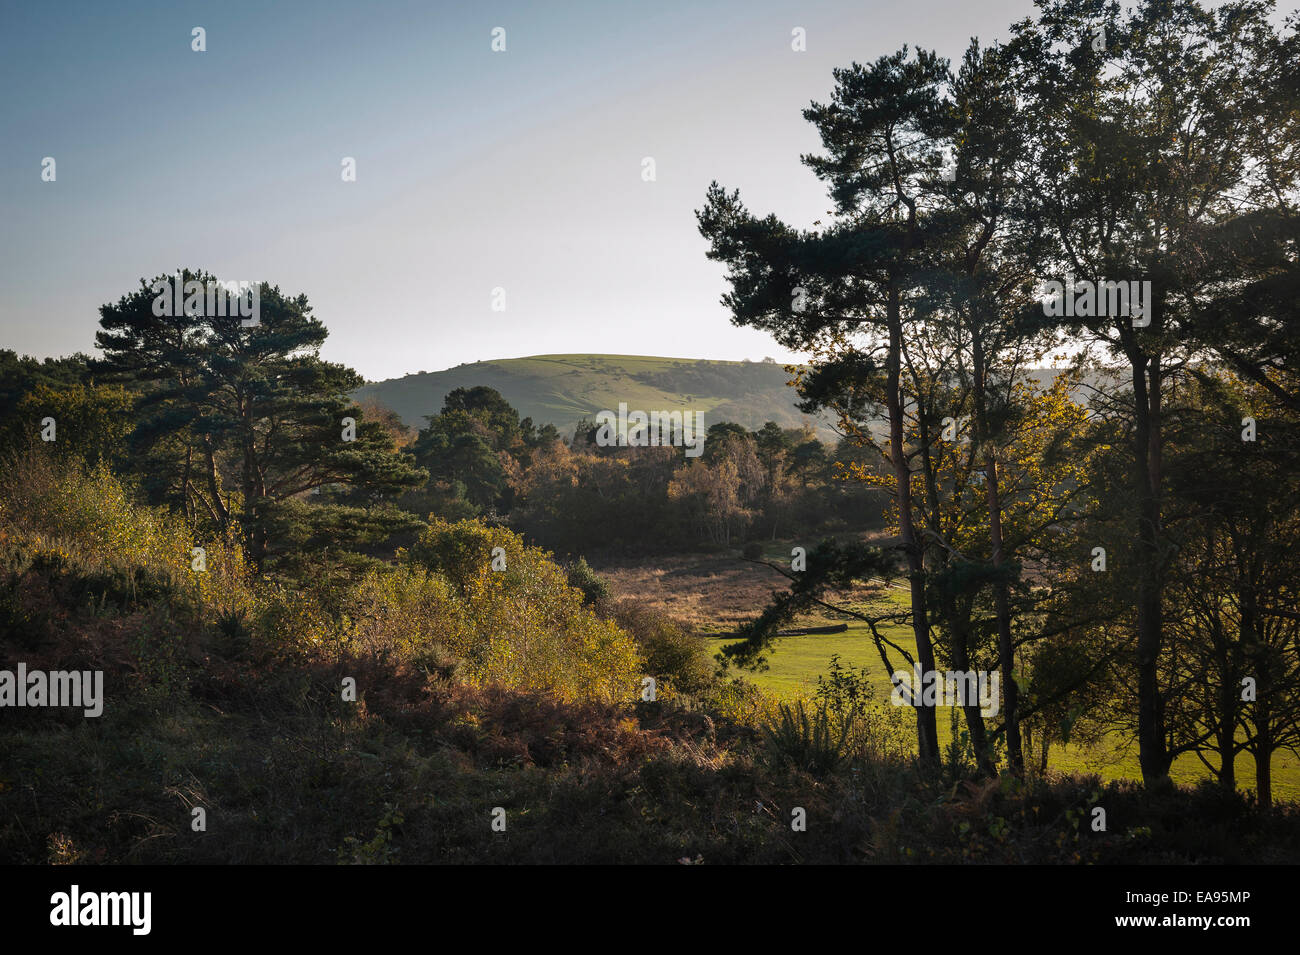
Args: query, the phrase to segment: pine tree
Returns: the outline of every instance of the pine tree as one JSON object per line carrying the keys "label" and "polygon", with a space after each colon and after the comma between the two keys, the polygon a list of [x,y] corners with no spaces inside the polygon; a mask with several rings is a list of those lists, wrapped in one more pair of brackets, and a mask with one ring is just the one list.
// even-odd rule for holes
{"label": "pine tree", "polygon": [[[208,314],[207,302],[178,310],[159,304],[159,288],[174,279],[163,276],[101,309],[101,329],[95,339],[104,356],[98,365],[110,375],[130,381],[142,391],[134,440],[140,450],[165,454],[181,477],[179,492],[188,512],[200,512],[223,534],[239,524],[250,559],[260,568],[269,559],[293,557],[292,542],[308,536],[327,539],[343,549],[375,540],[377,510],[366,523],[342,503],[304,503],[303,498],[336,491],[373,510],[397,490],[420,483],[424,478],[409,455],[396,451],[392,434],[377,421],[368,420],[348,395],[365,382],[353,369],[320,359],[319,351],[328,334],[303,295],[291,298],[269,284],[260,285],[257,323],[237,315]],[[395,530],[409,526],[410,520],[390,508],[378,522]],[[206,284],[217,280],[209,273],[184,271],[180,281]]]}

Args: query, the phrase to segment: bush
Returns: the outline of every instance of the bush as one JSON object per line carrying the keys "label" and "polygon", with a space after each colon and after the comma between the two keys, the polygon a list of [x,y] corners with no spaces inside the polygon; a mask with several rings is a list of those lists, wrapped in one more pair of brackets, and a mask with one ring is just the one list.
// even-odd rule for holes
{"label": "bush", "polygon": [[792,707],[780,704],[778,721],[766,727],[768,742],[776,762],[790,765],[799,770],[818,776],[830,775],[843,766],[849,757],[849,737],[852,730],[851,722],[842,723],[838,730],[833,726],[826,709],[817,709],[810,713],[801,700]]}
{"label": "bush", "polygon": [[593,570],[584,557],[568,567],[568,584],[582,591],[586,604],[595,605],[610,597],[610,589],[608,583]]}
{"label": "bush", "polygon": [[456,649],[464,649],[460,621],[451,589],[443,577],[416,566],[407,565],[396,569],[376,570],[366,575],[358,584],[347,603],[346,615],[351,625],[347,640],[353,651],[365,653],[377,662],[409,662],[417,666],[435,665],[440,671],[455,665],[446,658]]}
{"label": "bush", "polygon": [[875,688],[866,670],[843,665],[836,653],[831,659],[828,673],[818,677],[814,699],[819,712],[825,713],[835,731],[845,733],[850,752],[855,755],[883,758],[908,754],[911,750],[911,732],[907,710],[877,701]]}
{"label": "bush", "polygon": [[[6,461],[0,481],[0,520],[9,532],[42,557],[41,572],[82,576],[81,585],[87,594],[124,606],[172,592],[188,592],[201,606],[250,607],[253,601],[249,575],[240,546],[232,541],[195,539],[183,519],[163,509],[136,503],[126,485],[105,467],[56,461],[38,448]],[[193,548],[200,545],[205,551],[204,571],[193,570]]]}
{"label": "bush", "polygon": [[715,682],[715,667],[702,641],[690,633],[665,612],[630,599],[622,599],[611,607],[612,620],[632,635],[645,659],[646,672],[655,678],[658,688],[690,695],[702,693]]}
{"label": "bush", "polygon": [[446,607],[449,625],[439,638],[462,662],[462,673],[473,682],[524,690],[546,690],[566,699],[630,701],[638,694],[644,664],[634,640],[612,621],[601,619],[584,601],[582,592],[569,584],[567,574],[544,550],[526,546],[520,536],[506,529],[466,520],[453,524],[435,519],[409,550],[399,551],[399,561],[405,566],[441,576],[451,588]]}
{"label": "bush", "polygon": [[[59,385],[41,382],[19,400],[13,415],[0,422],[0,444],[13,450],[40,445],[41,452],[60,459],[81,461],[93,465],[120,460],[125,456],[130,425],[132,398],[120,385],[86,385],[74,383]],[[47,444],[36,442],[40,424],[48,416],[56,421],[56,440]]]}

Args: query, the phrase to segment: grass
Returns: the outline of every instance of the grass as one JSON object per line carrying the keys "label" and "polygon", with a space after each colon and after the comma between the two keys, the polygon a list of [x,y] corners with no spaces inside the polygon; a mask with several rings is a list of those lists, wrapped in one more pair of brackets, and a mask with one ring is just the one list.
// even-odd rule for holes
{"label": "grass", "polygon": [[[375,399],[397,412],[408,426],[423,427],[424,416],[439,413],[445,395],[454,388],[486,385],[497,389],[522,417],[531,417],[535,424],[553,423],[561,432],[571,432],[578,420],[606,409],[617,412],[619,403],[626,402],[631,410],[690,410],[703,413],[706,426],[729,419],[754,429],[771,419],[788,428],[815,421],[797,412],[782,364],[597,354],[562,354],[478,362],[436,372],[423,372],[364,386],[355,397]],[[833,440],[835,434],[822,424],[822,439]]]}
{"label": "grass", "polygon": [[[774,641],[775,652],[768,654],[768,670],[743,674],[744,678],[782,700],[790,702],[813,695],[818,676],[828,671],[832,656],[838,655],[842,664],[866,668],[882,700],[889,697],[891,686],[865,625],[850,625],[849,630],[841,634],[790,636]],[[1142,778],[1135,745],[1124,748],[1122,739],[1114,736],[1107,741],[1113,749],[1054,744],[1049,753],[1049,768],[1058,772],[1095,774],[1106,780],[1136,780]],[[1272,787],[1274,799],[1300,801],[1300,761],[1288,753],[1274,754]],[[1185,755],[1176,760],[1169,775],[1180,785],[1193,785],[1211,775],[1194,755]],[[1238,785],[1243,791],[1254,788],[1254,761],[1249,754],[1239,754],[1236,764]],[[896,627],[889,638],[913,651],[910,629]],[[941,746],[947,746],[952,736],[945,712],[937,719]],[[717,652],[729,639],[708,638],[709,652]]]}
{"label": "grass", "polygon": [[[774,650],[766,655],[769,669],[745,674],[755,684],[787,701],[811,695],[816,686],[818,676],[827,672],[832,657],[838,655],[842,664],[858,668],[866,668],[881,699],[887,699],[891,690],[891,684],[865,625],[851,625],[844,633],[781,637],[774,642]],[[910,630],[906,631],[909,638],[898,640],[900,628],[881,628],[894,641],[911,650]],[[706,639],[711,654],[734,640],[714,637]],[[809,626],[825,625],[823,621],[813,618],[805,622]],[[891,657],[899,666],[906,667],[906,663],[891,651]]]}
{"label": "grass", "polygon": [[[656,603],[702,633],[711,655],[733,640],[716,634],[730,631],[754,614],[772,589],[783,587],[784,579],[769,568],[728,557],[675,558],[644,566],[602,569],[617,591]],[[832,657],[838,655],[842,664],[866,669],[881,700],[889,700],[891,685],[865,623],[827,613],[800,618],[798,626],[814,627],[846,621],[848,629],[841,633],[778,637],[767,657],[768,670],[743,672],[742,677],[781,700],[790,702],[813,695],[819,675],[827,673]],[[1096,748],[1054,743],[1049,752],[1049,769],[1066,773],[1091,773],[1108,781],[1137,780],[1141,778],[1136,746],[1115,735]],[[1300,759],[1284,751],[1273,756],[1273,795],[1276,800],[1300,800]],[[1178,758],[1171,769],[1171,779],[1182,785],[1193,785],[1212,776],[1193,753]],[[1254,789],[1254,762],[1249,754],[1240,754],[1235,762],[1239,789]],[[888,638],[915,655],[914,639],[908,625],[881,627]],[[777,563],[788,561],[791,542],[770,542],[764,546],[764,559]],[[940,713],[938,724],[941,747],[952,739],[946,712]],[[896,587],[887,597],[903,610],[910,605],[908,593]],[[850,604],[861,602],[869,593],[865,589],[845,596]],[[890,655],[896,666],[907,666],[892,650]]]}
{"label": "grass", "polygon": [[[438,686],[395,672],[366,674],[365,684],[376,688],[361,707],[343,708],[334,699],[335,678],[318,670],[283,670],[262,680],[232,671],[197,681],[193,693],[151,703],[133,692],[111,699],[102,721],[53,722],[31,714],[0,726],[0,741],[7,758],[0,777],[0,857],[9,863],[278,864],[381,863],[599,863],[1074,862],[1294,862],[1300,855],[1300,821],[1294,814],[1266,817],[1204,790],[1149,796],[1131,786],[1065,778],[1019,786],[961,786],[919,778],[906,763],[857,761],[851,771],[812,776],[796,767],[772,764],[724,727],[660,707],[618,708],[564,704],[541,696]],[[1100,798],[1111,809],[1111,830],[1099,836],[1078,822]],[[793,805],[807,810],[808,830],[793,839],[788,825]],[[491,831],[492,811],[506,809],[507,832]],[[206,831],[191,827],[194,807],[206,809]]]}

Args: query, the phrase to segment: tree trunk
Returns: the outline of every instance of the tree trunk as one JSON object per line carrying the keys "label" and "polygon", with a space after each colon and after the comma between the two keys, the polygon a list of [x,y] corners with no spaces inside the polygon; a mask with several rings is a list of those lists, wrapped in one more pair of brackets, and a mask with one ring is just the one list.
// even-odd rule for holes
{"label": "tree trunk", "polygon": [[[1272,808],[1271,761],[1275,745],[1272,721],[1272,705],[1275,681],[1272,662],[1261,646],[1254,588],[1243,587],[1240,596],[1242,642],[1248,649],[1248,657],[1256,673],[1256,699],[1249,704],[1255,730],[1254,747],[1257,795],[1260,807],[1266,809]],[[1239,690],[1239,685],[1231,688],[1235,695]]]}
{"label": "tree trunk", "polygon": [[[924,574],[924,553],[916,534],[913,519],[910,482],[911,474],[904,452],[904,422],[900,391],[902,334],[899,294],[896,289],[890,289],[887,313],[889,334],[887,362],[887,405],[890,424],[890,455],[897,487],[900,535],[909,570],[912,624],[917,648],[917,660],[925,674],[935,672],[935,660],[926,611],[926,590]],[[937,732],[936,711],[933,706],[925,706],[919,698],[916,707],[919,756],[922,762],[937,768],[941,762]]]}
{"label": "tree trunk", "polygon": [[[1235,737],[1238,711],[1240,684],[1234,684],[1233,675],[1236,671],[1231,662],[1229,648],[1220,640],[1217,654],[1219,671],[1225,677],[1218,693],[1215,735],[1221,761],[1218,779],[1221,788],[1230,793],[1236,790],[1235,770],[1236,742]],[[1221,636],[1216,633],[1216,641]]]}
{"label": "tree trunk", "polygon": [[[1018,712],[1018,688],[1014,676],[1015,662],[1009,603],[1009,586],[1006,580],[1000,577],[994,583],[995,610],[997,621],[999,662],[1003,692],[1003,712],[1008,765],[1017,776],[1023,774],[1024,762]],[[991,559],[995,570],[1003,566],[1003,542],[1000,518],[1000,498],[998,469],[995,455],[991,453],[987,456],[985,465],[987,502],[990,516]]]}
{"label": "tree trunk", "polygon": [[1159,372],[1152,364],[1152,384],[1157,394],[1148,394],[1146,369],[1149,360],[1134,350],[1130,355],[1135,398],[1134,485],[1139,504],[1137,557],[1138,563],[1137,624],[1138,716],[1139,759],[1145,786],[1150,787],[1167,785],[1170,760],[1166,749],[1163,716],[1164,702],[1159,690],[1158,667],[1162,646],[1162,613],[1159,538],[1159,506],[1157,495],[1159,439],[1158,406]]}
{"label": "tree trunk", "polygon": [[1263,809],[1271,809],[1272,805],[1271,784],[1271,761],[1272,749],[1268,742],[1261,740],[1255,756],[1256,770],[1256,783],[1259,806]]}
{"label": "tree trunk", "polygon": [[249,559],[260,572],[265,556],[266,548],[265,530],[260,519],[264,516],[262,512],[259,475],[257,464],[251,397],[241,396],[240,400],[242,459],[242,484],[244,499],[245,532],[248,542]]}
{"label": "tree trunk", "polygon": [[[998,774],[989,748],[984,719],[978,700],[973,701],[966,699],[962,707],[980,772],[991,777]],[[952,670],[965,672],[969,670],[968,634],[962,630],[953,633],[953,647]]]}
{"label": "tree trunk", "polygon": [[[1003,692],[1003,713],[1008,765],[1016,775],[1023,775],[1024,763],[1018,713],[1018,688],[1013,676],[1015,665],[1009,603],[1009,585],[1000,576],[993,585],[998,636],[998,654]],[[982,343],[977,335],[973,337],[975,423],[977,431],[976,439],[984,445],[986,500],[989,516],[991,563],[996,571],[1003,566],[1004,558],[999,479],[997,460],[988,425],[986,395],[987,382]]]}
{"label": "tree trunk", "polygon": [[1264,809],[1272,808],[1271,761],[1274,748],[1273,730],[1271,718],[1271,705],[1262,691],[1257,700],[1253,703],[1255,736],[1253,743],[1257,795],[1259,806]]}
{"label": "tree trunk", "polygon": [[219,484],[217,478],[217,469],[214,452],[210,437],[205,437],[204,442],[205,459],[207,467],[207,478],[212,506],[215,510],[224,537],[230,525],[230,510],[228,504],[222,500]]}
{"label": "tree trunk", "polygon": [[[945,587],[941,593],[941,616],[946,623],[951,643],[949,656],[951,669],[965,673],[970,670],[970,606],[960,607],[952,588]],[[941,509],[935,466],[930,450],[931,435],[924,424],[924,418],[919,426],[920,452],[926,497],[929,505],[928,528],[936,540],[942,540]],[[983,715],[977,702],[963,700],[961,705],[980,772],[990,776],[997,775],[991,758]],[[946,550],[938,548],[935,555],[938,573],[943,574],[949,570],[951,562]]]}
{"label": "tree trunk", "polygon": [[191,497],[191,482],[193,447],[187,440],[184,468],[183,466],[181,493],[184,513],[187,524],[192,528],[194,523],[195,513]]}

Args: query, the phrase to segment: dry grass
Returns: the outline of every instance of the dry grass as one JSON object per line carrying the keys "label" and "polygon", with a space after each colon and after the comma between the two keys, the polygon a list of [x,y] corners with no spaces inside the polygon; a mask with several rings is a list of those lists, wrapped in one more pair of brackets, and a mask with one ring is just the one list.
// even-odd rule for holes
{"label": "dry grass", "polygon": [[[598,573],[608,581],[615,596],[634,598],[639,602],[660,609],[698,633],[731,633],[741,624],[756,617],[775,592],[787,589],[788,580],[771,567],[735,556],[688,555],[656,558],[639,564],[613,564],[598,568]],[[876,587],[865,584],[847,591],[827,595],[828,602],[859,605],[878,592]],[[801,619],[800,624],[816,625],[826,620],[818,615]]]}

